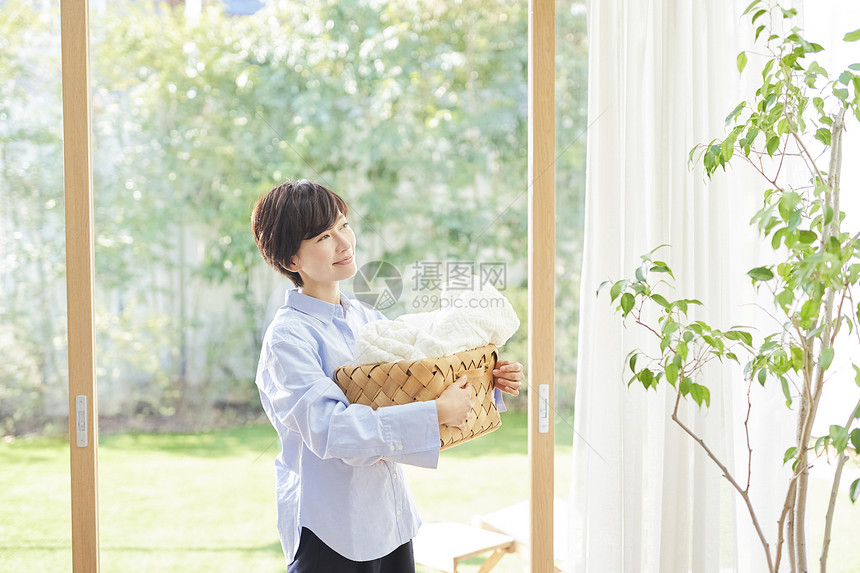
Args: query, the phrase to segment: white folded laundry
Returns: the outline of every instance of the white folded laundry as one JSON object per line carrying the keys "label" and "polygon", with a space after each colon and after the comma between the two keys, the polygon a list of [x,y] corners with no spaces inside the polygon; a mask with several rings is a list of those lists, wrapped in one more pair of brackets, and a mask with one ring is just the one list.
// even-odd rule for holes
{"label": "white folded laundry", "polygon": [[[441,298],[442,308],[428,312],[407,314],[393,320],[382,319],[365,325],[359,333],[353,365],[440,357],[491,344],[502,346],[518,329],[520,322],[511,304],[499,291],[488,283],[473,289],[443,287]],[[480,284],[478,277],[474,277],[473,284]]]}

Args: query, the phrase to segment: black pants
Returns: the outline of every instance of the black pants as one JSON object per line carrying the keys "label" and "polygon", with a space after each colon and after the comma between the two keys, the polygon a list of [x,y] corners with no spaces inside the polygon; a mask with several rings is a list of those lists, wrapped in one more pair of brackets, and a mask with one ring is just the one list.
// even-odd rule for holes
{"label": "black pants", "polygon": [[415,573],[415,568],[412,541],[405,543],[384,557],[369,561],[358,562],[347,559],[330,548],[316,536],[313,532],[306,528],[302,528],[298,550],[294,560],[288,567],[288,573]]}

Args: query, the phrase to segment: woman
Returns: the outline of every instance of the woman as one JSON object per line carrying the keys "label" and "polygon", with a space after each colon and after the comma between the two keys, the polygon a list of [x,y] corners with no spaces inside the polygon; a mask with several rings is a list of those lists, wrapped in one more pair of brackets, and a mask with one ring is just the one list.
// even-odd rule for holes
{"label": "woman", "polygon": [[[341,295],[338,283],[355,275],[355,236],[347,221],[348,207],[338,195],[320,185],[302,180],[277,186],[258,201],[252,215],[252,229],[259,250],[266,262],[293,282],[296,288],[287,292],[285,305],[278,310],[265,335],[256,380],[264,410],[278,433],[282,449],[276,460],[278,529],[290,573],[404,573],[415,572],[411,541],[421,523],[399,463],[436,468],[440,451],[439,424],[464,428],[474,396],[464,375],[445,390],[437,400],[376,409],[350,404],[332,379],[335,369],[352,361],[357,332],[364,324],[382,318],[381,314]],[[499,361],[494,372],[496,388],[516,396],[523,379],[522,364]]]}

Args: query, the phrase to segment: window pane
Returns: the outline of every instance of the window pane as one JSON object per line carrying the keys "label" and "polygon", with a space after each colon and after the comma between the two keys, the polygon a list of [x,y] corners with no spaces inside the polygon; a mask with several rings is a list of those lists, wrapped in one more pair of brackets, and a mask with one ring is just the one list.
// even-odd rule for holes
{"label": "window pane", "polygon": [[0,467],[0,563],[9,571],[25,571],[34,569],[67,570],[71,567],[70,500],[67,384],[65,272],[60,74],[59,9],[57,3],[11,0],[0,5],[0,357]]}

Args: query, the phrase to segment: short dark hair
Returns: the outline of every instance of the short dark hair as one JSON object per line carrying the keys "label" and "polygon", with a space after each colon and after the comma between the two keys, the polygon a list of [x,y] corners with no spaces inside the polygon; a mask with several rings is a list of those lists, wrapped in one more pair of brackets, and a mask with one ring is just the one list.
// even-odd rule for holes
{"label": "short dark hair", "polygon": [[251,217],[251,228],[258,248],[264,260],[277,271],[290,279],[296,287],[301,287],[303,282],[299,274],[288,269],[292,259],[297,253],[303,240],[315,237],[332,227],[336,222],[340,213],[348,214],[347,205],[341,197],[321,185],[302,179],[292,183],[288,181],[274,188],[259,199],[254,207]]}

